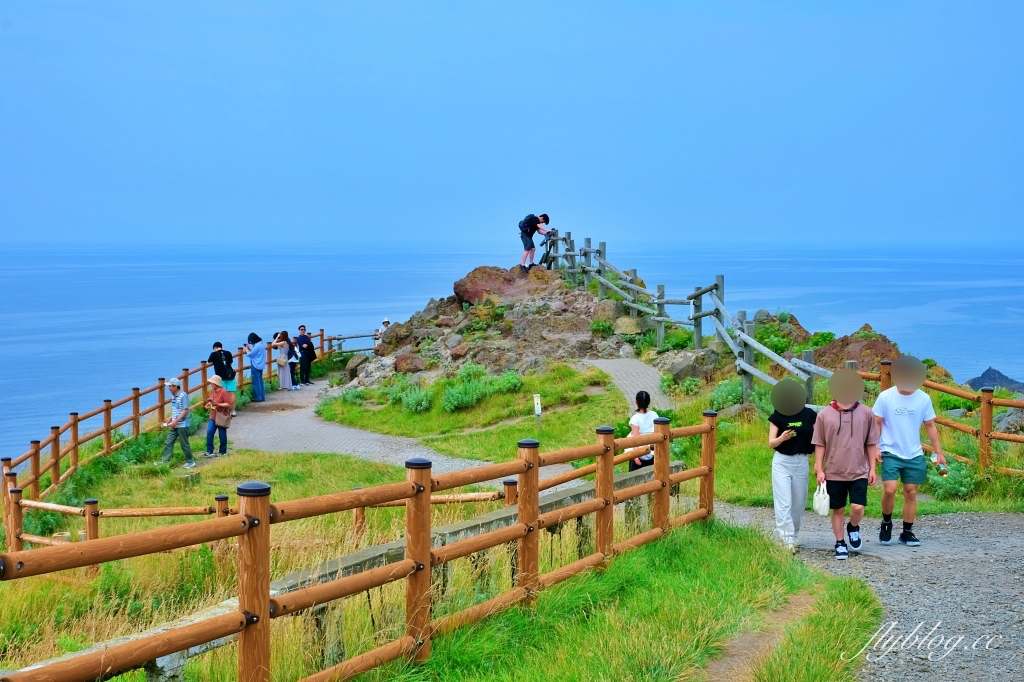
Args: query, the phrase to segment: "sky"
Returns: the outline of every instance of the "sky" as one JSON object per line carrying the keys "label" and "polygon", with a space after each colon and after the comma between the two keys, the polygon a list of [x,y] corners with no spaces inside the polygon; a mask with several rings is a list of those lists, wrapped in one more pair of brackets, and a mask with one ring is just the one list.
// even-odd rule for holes
{"label": "sky", "polygon": [[267,246],[296,242],[411,249],[487,247],[517,238],[515,225],[527,212],[551,214],[553,228],[678,243],[845,244],[1022,241],[1024,210],[1024,2],[873,2],[849,3],[680,2],[180,2],[7,0],[0,4],[0,243]]}

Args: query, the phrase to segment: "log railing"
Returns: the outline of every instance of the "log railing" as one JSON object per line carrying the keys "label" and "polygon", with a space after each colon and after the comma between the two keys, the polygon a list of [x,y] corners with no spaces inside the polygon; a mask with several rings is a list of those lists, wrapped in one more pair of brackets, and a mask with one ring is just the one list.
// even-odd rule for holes
{"label": "log railing", "polygon": [[[238,485],[238,514],[230,514],[226,496],[217,497],[213,519],[26,551],[18,548],[0,555],[0,581],[15,580],[236,537],[238,609],[186,625],[162,630],[124,643],[7,673],[0,682],[55,680],[79,682],[109,677],[167,655],[238,633],[238,680],[269,682],[272,676],[269,619],[287,616],[386,584],[404,580],[406,599],[404,636],[305,678],[305,682],[345,679],[400,658],[423,662],[430,657],[431,638],[518,604],[533,605],[538,592],[614,559],[616,555],[658,539],[674,527],[709,518],[713,512],[716,412],[706,411],[700,425],[671,430],[668,419],[655,419],[655,434],[615,439],[612,427],[597,427],[595,445],[540,454],[538,440],[520,440],[517,460],[432,477],[431,461],[417,457],[406,462],[406,482],[270,504],[271,486],[257,481]],[[358,574],[341,577],[270,598],[270,524],[396,502],[405,504],[405,558]],[[506,476],[515,471],[519,481],[504,481],[505,505],[511,504],[508,493],[516,494],[518,523],[435,548],[431,547],[431,504],[434,491]],[[431,567],[508,543],[515,543],[518,564],[512,589],[485,602],[444,617],[432,618]],[[595,498],[542,514],[539,505],[539,468],[554,462],[596,457]],[[541,574],[539,558],[539,530],[548,526],[594,513],[597,551],[565,566]],[[615,491],[614,464],[616,449],[652,445],[654,452],[653,479]],[[614,504],[643,495],[653,496],[652,528],[614,543]],[[672,476],[669,459],[672,438],[702,435],[701,466]],[[669,489],[680,481],[700,479],[697,510],[670,518]],[[82,509],[31,501],[25,507],[100,518],[93,499]],[[178,512],[211,513],[208,508],[174,508]],[[21,488],[11,489],[11,498],[21,502]],[[20,502],[8,509],[13,516],[22,513]]]}
{"label": "log railing", "polygon": [[[54,491],[82,465],[98,457],[106,456],[125,446],[130,438],[161,428],[166,417],[169,400],[165,378],[159,378],[156,384],[146,388],[132,388],[130,395],[118,400],[105,400],[102,406],[85,413],[74,412],[63,425],[50,427],[50,435],[43,439],[31,441],[29,451],[7,460],[9,470],[19,472],[13,487],[25,489],[30,500],[42,500]],[[373,347],[347,349],[342,347],[345,340],[373,338],[375,334],[337,335],[328,337],[322,328],[318,333],[309,335],[319,349],[317,361],[337,353],[371,351]],[[177,377],[188,395],[206,399],[209,394],[210,364],[204,359],[197,368],[184,368]],[[246,370],[252,370],[240,347],[233,355],[240,391],[247,383]],[[270,379],[274,364],[274,351],[268,342],[266,378]],[[83,458],[82,447],[95,441],[100,446]],[[101,419],[103,424],[86,432],[82,428],[83,423],[90,423]],[[115,419],[115,411],[129,406],[131,411]],[[48,474],[48,484],[42,489],[43,481]],[[143,407],[143,401],[154,403]],[[130,424],[130,435],[124,431]]]}

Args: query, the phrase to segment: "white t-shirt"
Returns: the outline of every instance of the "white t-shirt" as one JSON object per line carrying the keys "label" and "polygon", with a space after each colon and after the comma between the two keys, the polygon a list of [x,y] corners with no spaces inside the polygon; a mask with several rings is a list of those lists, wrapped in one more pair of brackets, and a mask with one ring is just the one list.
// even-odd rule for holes
{"label": "white t-shirt", "polygon": [[930,397],[920,389],[909,395],[902,395],[895,386],[882,392],[874,404],[873,413],[883,419],[879,445],[881,451],[890,453],[902,459],[912,459],[923,454],[920,431],[923,423],[936,417]]}
{"label": "white t-shirt", "polygon": [[[654,419],[658,417],[658,414],[652,410],[648,409],[646,413],[636,413],[629,419],[629,424],[638,426],[640,435],[650,434],[654,433]],[[653,452],[646,455],[641,456],[640,459],[646,461],[652,460],[654,456]]]}

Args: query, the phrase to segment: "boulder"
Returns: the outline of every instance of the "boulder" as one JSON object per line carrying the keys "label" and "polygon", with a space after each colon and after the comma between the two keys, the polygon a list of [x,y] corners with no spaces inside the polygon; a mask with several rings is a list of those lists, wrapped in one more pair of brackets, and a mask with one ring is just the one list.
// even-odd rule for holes
{"label": "boulder", "polygon": [[429,337],[435,339],[439,338],[443,335],[444,331],[437,327],[422,327],[422,328],[413,329],[412,336],[417,342],[419,342]]}
{"label": "boulder", "polygon": [[945,416],[952,418],[963,418],[966,414],[966,409],[960,408],[948,410],[947,409],[944,413]]}
{"label": "boulder", "polygon": [[758,309],[754,315],[753,320],[756,324],[760,324],[765,323],[772,321],[773,317],[769,311],[765,309]]}
{"label": "boulder", "polygon": [[658,356],[652,363],[658,369],[671,375],[677,383],[682,383],[687,377],[695,377],[701,379],[710,379],[715,372],[718,360],[718,355],[712,348],[705,348],[697,351],[687,350],[669,351]]}
{"label": "boulder", "polygon": [[610,299],[604,299],[595,304],[594,308],[593,319],[613,322],[624,314],[624,308],[620,302]]}
{"label": "boulder", "polygon": [[412,353],[405,353],[396,357],[395,364],[395,371],[402,373],[415,373],[425,370],[425,361],[421,358]]}
{"label": "boulder", "polygon": [[619,353],[620,357],[625,358],[635,358],[635,351],[632,345],[625,343],[619,349]]}
{"label": "boulder", "polygon": [[533,372],[539,374],[544,373],[547,369],[547,361],[544,357],[536,356],[528,356],[521,362],[517,368],[518,373]]}
{"label": "boulder", "polygon": [[735,421],[742,421],[751,422],[758,419],[759,413],[756,407],[750,403],[733,405],[718,411],[718,419],[727,419]]}
{"label": "boulder", "polygon": [[624,315],[616,319],[613,326],[614,333],[620,335],[636,335],[642,333],[641,322],[639,318],[634,318]]}
{"label": "boulder", "polygon": [[345,370],[350,379],[354,379],[357,375],[359,368],[363,366],[369,360],[368,356],[361,354],[355,354],[346,365]]}
{"label": "boulder", "polygon": [[463,343],[463,338],[460,334],[454,333],[446,337],[444,341],[445,346],[450,350],[455,348]]}
{"label": "boulder", "polygon": [[1024,410],[1017,408],[1010,408],[1006,412],[996,415],[993,420],[994,430],[1004,433],[1017,434],[1024,433]]}
{"label": "boulder", "polygon": [[478,305],[491,297],[494,302],[504,305],[523,300],[537,293],[551,291],[561,286],[560,274],[537,266],[525,274],[516,267],[508,270],[492,266],[482,266],[476,268],[454,284],[454,292],[458,303],[467,302]]}
{"label": "boulder", "polygon": [[437,326],[443,328],[449,328],[453,327],[455,323],[453,318],[449,316],[440,316],[436,321]]}
{"label": "boulder", "polygon": [[449,354],[452,360],[459,360],[465,357],[469,351],[469,347],[467,343],[463,342],[450,349]]}
{"label": "boulder", "polygon": [[431,320],[439,316],[439,308],[440,302],[432,298],[430,300],[421,313],[422,317],[427,320]]}
{"label": "boulder", "polygon": [[814,350],[815,364],[826,369],[837,370],[845,367],[845,360],[857,360],[861,371],[878,372],[881,360],[893,360],[902,354],[896,345],[883,335],[876,332],[866,323],[852,335],[840,337],[828,344]]}

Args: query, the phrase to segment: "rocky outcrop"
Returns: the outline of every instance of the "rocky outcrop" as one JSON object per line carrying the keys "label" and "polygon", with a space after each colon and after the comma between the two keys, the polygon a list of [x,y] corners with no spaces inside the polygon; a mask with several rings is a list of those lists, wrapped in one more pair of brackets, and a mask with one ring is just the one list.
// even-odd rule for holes
{"label": "rocky outcrop", "polygon": [[693,377],[705,380],[712,378],[717,367],[718,355],[713,349],[705,348],[697,351],[687,350],[669,351],[656,356],[652,362],[653,366],[665,373],[670,374],[677,383],[682,383],[686,378]]}
{"label": "rocky outcrop", "polygon": [[994,430],[1002,433],[1019,434],[1024,433],[1024,411],[1019,408],[1010,408],[1006,412],[996,415],[993,420],[993,426]]}
{"label": "rocky outcrop", "polygon": [[844,368],[846,360],[856,360],[861,371],[878,372],[882,360],[891,360],[901,355],[897,345],[881,334],[873,330],[868,323],[852,334],[841,337],[828,344],[815,349],[814,354],[815,365],[834,370]]}
{"label": "rocky outcrop", "polygon": [[453,285],[456,298],[459,303],[466,302],[474,305],[490,302],[501,305],[523,300],[540,293],[552,293],[561,287],[561,279],[559,273],[538,267],[532,268],[525,274],[516,267],[508,270],[492,266],[482,266],[476,268]]}
{"label": "rocky outcrop", "polygon": [[1010,378],[1001,372],[989,366],[979,377],[972,378],[965,383],[974,390],[979,390],[983,387],[1002,387],[1018,393],[1024,393],[1024,382],[1017,381]]}
{"label": "rocky outcrop", "polygon": [[614,322],[624,314],[624,308],[620,302],[610,299],[605,299],[595,303],[594,307],[593,318],[595,320]]}
{"label": "rocky outcrop", "polygon": [[346,365],[345,370],[349,377],[349,379],[355,379],[358,373],[359,369],[369,361],[369,356],[362,354],[355,354]]}

